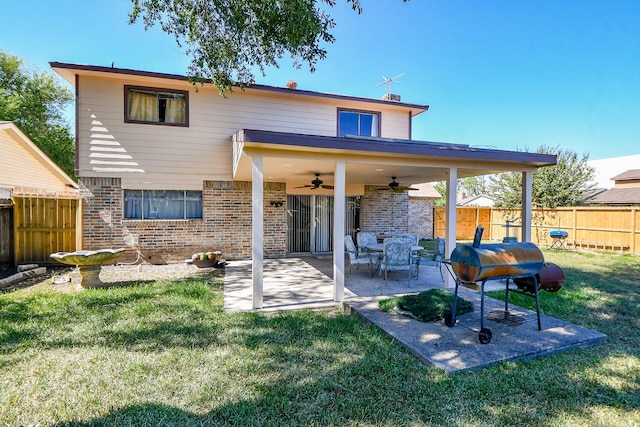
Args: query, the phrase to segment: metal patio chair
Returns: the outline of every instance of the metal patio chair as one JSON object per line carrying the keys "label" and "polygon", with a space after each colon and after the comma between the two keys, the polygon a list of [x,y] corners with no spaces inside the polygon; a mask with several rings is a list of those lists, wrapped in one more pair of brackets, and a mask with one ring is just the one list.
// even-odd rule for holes
{"label": "metal patio chair", "polygon": [[414,246],[417,246],[419,243],[419,235],[414,233],[400,233],[402,234],[397,234],[392,237],[395,238],[403,238],[408,239],[412,242],[410,243]]}
{"label": "metal patio chair", "polygon": [[377,236],[375,232],[371,231],[361,231],[356,234],[356,238],[358,247],[358,250],[362,252],[366,252],[366,246],[373,245],[377,244]]}
{"label": "metal patio chair", "polygon": [[352,267],[355,266],[357,271],[360,265],[367,265],[369,274],[370,276],[372,273],[373,265],[376,264],[378,259],[377,256],[364,252],[358,251],[354,243],[351,235],[345,235],[345,248],[348,254],[349,258],[349,267],[347,275],[350,275],[352,271]]}
{"label": "metal patio chair", "polygon": [[399,276],[400,271],[407,271],[408,283],[409,286],[412,276],[412,271],[413,267],[411,261],[411,245],[405,242],[388,242],[384,244],[384,249],[380,267],[384,272],[384,278],[386,283],[388,279],[388,271],[394,271]]}
{"label": "metal patio chair", "polygon": [[444,276],[442,270],[442,262],[445,257],[445,239],[438,237],[436,241],[433,254],[421,255],[415,258],[414,261],[416,265],[417,272],[419,272],[419,266],[423,265],[428,266],[432,266],[437,267],[440,273],[441,277],[444,283]]}

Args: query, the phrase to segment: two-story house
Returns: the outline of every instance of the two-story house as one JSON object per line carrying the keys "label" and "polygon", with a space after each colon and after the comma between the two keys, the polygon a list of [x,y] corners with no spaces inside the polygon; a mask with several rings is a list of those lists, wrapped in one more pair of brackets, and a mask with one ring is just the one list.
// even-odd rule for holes
{"label": "two-story house", "polygon": [[[236,90],[224,99],[212,85],[194,86],[184,76],[134,70],[53,62],[49,65],[76,88],[77,172],[84,202],[83,227],[85,248],[119,247],[125,242],[136,242],[146,257],[184,258],[201,249],[220,249],[228,259],[253,258],[255,286],[260,287],[262,258],[298,253],[334,252],[337,289],[343,279],[344,235],[356,228],[387,233],[408,231],[408,192],[394,190],[394,184],[407,185],[445,180],[455,196],[456,179],[505,171],[523,171],[523,210],[530,209],[531,175],[538,167],[555,164],[555,156],[478,148],[466,145],[412,140],[412,118],[427,111],[429,106],[392,100],[372,99],[258,85]],[[455,202],[447,211],[447,249],[450,254],[455,244]],[[530,229],[524,212],[523,240],[530,240]]]}

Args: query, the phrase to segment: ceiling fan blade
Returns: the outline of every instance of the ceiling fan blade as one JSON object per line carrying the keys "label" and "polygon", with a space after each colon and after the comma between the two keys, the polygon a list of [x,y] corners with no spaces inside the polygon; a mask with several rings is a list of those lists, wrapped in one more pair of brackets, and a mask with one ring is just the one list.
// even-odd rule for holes
{"label": "ceiling fan blade", "polygon": [[408,186],[401,186],[396,188],[398,189],[396,190],[405,191],[416,191],[420,189],[410,187]]}
{"label": "ceiling fan blade", "polygon": [[334,186],[332,185],[323,185],[325,184],[321,185],[322,188],[327,189],[334,189]]}
{"label": "ceiling fan blade", "polygon": [[313,185],[302,185],[304,186],[299,186],[293,188],[312,188],[315,186]]}

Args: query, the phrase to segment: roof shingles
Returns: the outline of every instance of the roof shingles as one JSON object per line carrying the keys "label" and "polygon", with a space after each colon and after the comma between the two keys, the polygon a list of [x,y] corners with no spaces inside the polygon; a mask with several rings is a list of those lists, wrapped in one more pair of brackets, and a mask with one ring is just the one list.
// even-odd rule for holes
{"label": "roof shingles", "polygon": [[591,203],[625,205],[640,204],[640,187],[632,187],[628,188],[613,188],[599,194],[590,200]]}

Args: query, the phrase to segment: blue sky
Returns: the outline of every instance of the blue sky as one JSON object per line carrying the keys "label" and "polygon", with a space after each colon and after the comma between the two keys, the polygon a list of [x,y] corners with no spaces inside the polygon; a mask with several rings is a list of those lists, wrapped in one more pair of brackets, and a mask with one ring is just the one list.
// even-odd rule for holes
{"label": "blue sky", "polygon": [[[267,76],[256,75],[257,83],[283,87],[288,79],[296,80],[300,89],[377,98],[386,94],[382,76],[391,77],[404,73],[391,88],[407,102],[430,105],[430,110],[414,119],[414,139],[457,143],[511,150],[534,149],[542,145],[568,148],[593,159],[640,154],[640,0],[491,0],[482,2],[473,0],[413,0],[406,4],[399,0],[362,0],[363,14],[358,16],[343,0],[338,0],[331,12],[337,25],[334,31],[336,42],[327,46],[328,58],[318,64],[314,74],[305,67],[295,71],[285,59],[280,68],[267,70]],[[0,30],[0,49],[24,59],[27,65],[49,73],[49,61],[108,66],[114,61],[117,67],[180,74],[186,74],[188,59],[172,38],[156,28],[146,31],[141,23],[127,25],[130,0],[0,0],[0,9],[4,16]]]}

